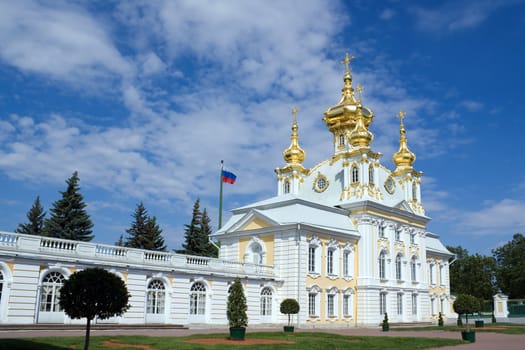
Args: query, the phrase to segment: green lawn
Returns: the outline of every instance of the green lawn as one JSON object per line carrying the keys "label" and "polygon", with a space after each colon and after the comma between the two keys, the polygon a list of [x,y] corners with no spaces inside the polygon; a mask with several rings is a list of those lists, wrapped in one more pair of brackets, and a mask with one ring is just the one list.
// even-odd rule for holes
{"label": "green lawn", "polygon": [[[248,346],[236,345],[205,345],[188,343],[187,339],[214,338],[227,339],[227,334],[217,334],[195,335],[187,337],[157,337],[135,336],[96,336],[90,338],[90,350],[111,349],[101,344],[105,341],[110,341],[123,344],[129,344],[129,346],[118,348],[122,350],[136,350],[140,348],[133,345],[149,345],[152,350],[167,350],[226,349],[288,349],[335,350],[340,349],[365,350],[398,350],[426,349],[450,345],[464,344],[461,340],[449,339],[439,339],[404,337],[381,337],[347,336],[325,333],[299,332],[291,334],[281,332],[247,333],[247,339],[268,339],[293,341],[293,344],[252,345]],[[0,350],[66,350],[83,349],[84,337],[47,337],[45,338],[23,339],[0,339]]]}
{"label": "green lawn", "polygon": [[[505,323],[489,323],[485,322],[483,327],[476,328],[473,321],[471,325],[469,322],[470,329],[479,332],[490,332],[508,334],[525,334],[525,324]],[[420,331],[437,330],[439,329],[449,331],[460,331],[466,329],[465,322],[462,327],[454,326],[449,326],[439,327],[435,326],[423,327],[390,327],[390,331],[396,331],[400,332],[407,331]]]}

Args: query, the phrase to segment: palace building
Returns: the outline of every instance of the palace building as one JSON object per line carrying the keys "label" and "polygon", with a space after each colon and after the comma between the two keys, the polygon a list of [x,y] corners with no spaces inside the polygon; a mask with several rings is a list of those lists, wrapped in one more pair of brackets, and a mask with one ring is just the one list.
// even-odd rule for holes
{"label": "palace building", "polygon": [[0,322],[6,324],[61,323],[83,323],[83,320],[70,320],[60,308],[58,302],[62,282],[76,271],[91,267],[103,267],[121,277],[129,287],[131,308],[122,316],[96,323],[142,324],[146,323],[227,325],[226,304],[229,288],[237,276],[242,280],[248,304],[249,326],[286,323],[286,316],[279,313],[279,303],[286,298],[298,299],[301,309],[293,322],[300,327],[331,327],[378,326],[387,312],[390,322],[413,323],[435,321],[440,311],[445,318],[452,316],[449,282],[449,259],[453,256],[439,240],[439,236],[425,230],[430,218],[426,216],[421,193],[421,172],[414,168],[416,156],[409,148],[404,122],[405,112],[399,112],[399,150],[391,156],[396,169],[391,170],[381,164],[381,154],[371,150],[374,136],[370,130],[374,117],[372,110],[362,104],[360,85],[354,90],[350,65],[352,58],[347,54],[343,62],[345,66],[342,94],[339,102],[325,111],[323,120],[328,128],[327,139],[333,143],[333,155],[309,169],[302,166],[307,153],[300,147],[296,108],[294,108],[290,146],[283,151],[284,165],[276,170],[277,196],[235,209],[227,223],[212,236],[221,243],[218,259],[27,235],[0,232]]}

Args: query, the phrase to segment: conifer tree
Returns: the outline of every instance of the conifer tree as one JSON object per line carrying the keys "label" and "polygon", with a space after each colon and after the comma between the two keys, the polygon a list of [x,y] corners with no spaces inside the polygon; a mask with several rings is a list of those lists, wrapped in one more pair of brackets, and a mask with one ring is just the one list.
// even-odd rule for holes
{"label": "conifer tree", "polygon": [[51,217],[44,222],[44,234],[47,236],[80,241],[90,241],[93,239],[92,230],[93,225],[88,214],[85,210],[86,205],[83,197],[80,192],[78,172],[76,170],[72,176],[66,181],[67,185],[66,191],[61,192],[62,198],[53,203],[53,207],[50,209]]}
{"label": "conifer tree", "polygon": [[137,208],[132,216],[134,219],[130,228],[125,231],[130,235],[124,245],[128,247],[143,249],[162,251],[166,250],[163,237],[161,236],[162,231],[156,221],[156,217],[149,217],[147,211],[142,202],[137,205]]}
{"label": "conifer tree", "polygon": [[44,219],[46,214],[40,202],[40,198],[41,197],[37,196],[31,208],[26,215],[28,220],[27,224],[20,223],[15,231],[15,232],[24,234],[37,235],[42,235],[44,226]]}
{"label": "conifer tree", "polygon": [[202,218],[202,214],[200,210],[200,201],[198,198],[194,203],[192,215],[192,219],[190,223],[185,225],[185,242],[182,246],[183,248],[182,253],[192,255],[198,255],[203,256],[204,247],[200,235]]}
{"label": "conifer tree", "polygon": [[218,250],[215,245],[211,243],[210,238],[211,233],[212,235],[212,230],[210,224],[210,219],[205,208],[202,213],[201,221],[200,226],[201,230],[200,234],[203,241],[203,245],[205,246],[204,255],[210,257],[218,257]]}

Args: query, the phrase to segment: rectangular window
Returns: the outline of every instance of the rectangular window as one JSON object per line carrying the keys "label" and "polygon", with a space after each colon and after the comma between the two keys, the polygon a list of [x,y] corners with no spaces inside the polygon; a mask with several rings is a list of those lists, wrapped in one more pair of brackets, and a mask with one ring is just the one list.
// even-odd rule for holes
{"label": "rectangular window", "polygon": [[417,294],[412,294],[412,313],[413,315],[417,315]]}
{"label": "rectangular window", "polygon": [[331,250],[331,249],[327,251],[327,274],[332,275],[333,273],[333,260],[334,250]]}
{"label": "rectangular window", "polygon": [[328,312],[328,316],[331,317],[335,316],[334,309],[334,301],[335,295],[331,294],[328,295],[328,301],[327,299],[328,304],[327,306]]}
{"label": "rectangular window", "polygon": [[382,292],[380,294],[380,314],[382,315],[387,312],[386,309],[386,293]]}
{"label": "rectangular window", "polygon": [[314,317],[312,316],[316,316],[316,300],[317,294],[311,293],[310,293],[308,297],[309,305],[308,303],[309,309],[308,307],[309,312],[309,316]]}
{"label": "rectangular window", "polygon": [[410,235],[410,242],[411,244],[415,244],[415,235],[416,234],[412,233]]}
{"label": "rectangular window", "polygon": [[398,315],[402,315],[403,313],[403,295],[402,293],[398,293],[397,296],[397,313]]}
{"label": "rectangular window", "polygon": [[431,315],[435,315],[436,313],[436,300],[437,299],[433,298],[431,300]]}
{"label": "rectangular window", "polygon": [[411,261],[411,279],[414,283],[417,279],[416,274],[417,273],[416,268],[417,267],[416,262],[413,258]]}
{"label": "rectangular window", "polygon": [[440,309],[441,313],[445,313],[445,302],[444,304],[445,300],[444,299],[440,299]]}
{"label": "rectangular window", "polygon": [[385,236],[385,227],[383,226],[379,226],[379,236],[380,238],[384,238]]}
{"label": "rectangular window", "polygon": [[343,276],[345,277],[349,276],[349,255],[350,255],[348,251],[345,251],[343,254]]}
{"label": "rectangular window", "polygon": [[439,269],[439,283],[440,285],[444,285],[444,278],[443,274],[444,268],[443,270],[443,265],[440,264]]}
{"label": "rectangular window", "polygon": [[396,241],[400,241],[401,239],[401,231],[400,229],[396,229],[395,232],[395,239]]}
{"label": "rectangular window", "polygon": [[316,247],[311,246],[309,247],[308,266],[308,271],[311,272],[315,272],[315,259]]}
{"label": "rectangular window", "polygon": [[345,316],[349,316],[350,314],[349,310],[350,299],[350,295],[344,295],[343,298],[343,315]]}

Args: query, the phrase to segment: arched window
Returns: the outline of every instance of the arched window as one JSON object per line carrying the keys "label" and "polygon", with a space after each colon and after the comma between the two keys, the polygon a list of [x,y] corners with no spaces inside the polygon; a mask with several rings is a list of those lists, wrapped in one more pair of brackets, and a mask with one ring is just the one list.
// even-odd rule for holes
{"label": "arched window", "polygon": [[417,267],[416,256],[412,257],[410,265],[411,271],[411,278],[412,282],[416,282],[417,280]]}
{"label": "arched window", "polygon": [[319,317],[320,305],[320,294],[321,290],[318,286],[314,286],[310,288],[308,288],[308,313],[309,317]]}
{"label": "arched window", "polygon": [[262,264],[263,262],[263,250],[260,244],[256,242],[252,242],[251,246],[250,244],[252,259],[252,263],[257,264]]}
{"label": "arched window", "polygon": [[65,278],[60,272],[53,271],[47,274],[42,281],[41,292],[40,307],[40,311],[49,312],[58,312],[62,311],[59,304],[60,290],[63,285]]}
{"label": "arched window", "polygon": [[149,283],[147,291],[147,313],[154,314],[163,314],[165,307],[165,298],[166,292],[164,283],[160,280],[154,280]]}
{"label": "arched window", "polygon": [[413,200],[417,200],[417,185],[416,181],[413,181],[412,184],[412,198]]}
{"label": "arched window", "polygon": [[321,271],[321,242],[318,238],[314,236],[309,240],[308,257],[308,272],[311,274],[319,274]]}
{"label": "arched window", "polygon": [[368,170],[369,176],[369,183],[373,185],[374,183],[374,166],[371,164],[370,164],[368,169],[369,171]]}
{"label": "arched window", "polygon": [[190,315],[204,315],[206,308],[206,288],[204,284],[200,282],[196,282],[191,286],[190,291]]}
{"label": "arched window", "polygon": [[271,289],[267,287],[266,287],[261,290],[260,306],[260,312],[261,316],[270,316],[272,313],[272,294],[273,294]]}
{"label": "arched window", "polygon": [[290,193],[290,182],[287,178],[284,182],[284,194],[286,194]]}
{"label": "arched window", "polygon": [[386,279],[386,260],[385,253],[386,252],[382,251],[379,256],[379,275],[380,279]]}
{"label": "arched window", "polygon": [[333,318],[338,316],[338,296],[339,292],[337,288],[335,287],[328,290],[327,289],[326,308],[327,318]]}
{"label": "arched window", "polygon": [[353,313],[353,293],[351,289],[348,289],[343,292],[343,316],[346,317],[352,317]]}
{"label": "arched window", "polygon": [[359,182],[359,171],[356,165],[355,165],[353,166],[352,167],[352,183],[356,183]]}
{"label": "arched window", "polygon": [[345,137],[342,133],[340,136],[339,134],[339,144],[340,146],[344,146],[345,144]]}
{"label": "arched window", "polygon": [[402,263],[401,254],[398,254],[396,257],[395,265],[396,267],[396,279],[398,280],[402,280]]}

